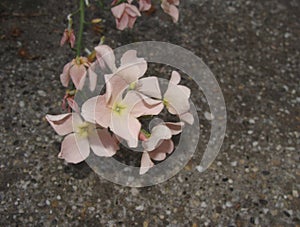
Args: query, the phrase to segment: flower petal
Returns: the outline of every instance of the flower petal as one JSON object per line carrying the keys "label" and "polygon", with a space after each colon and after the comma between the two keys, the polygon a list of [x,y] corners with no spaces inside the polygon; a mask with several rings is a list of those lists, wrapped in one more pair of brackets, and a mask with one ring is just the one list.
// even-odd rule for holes
{"label": "flower petal", "polygon": [[96,56],[101,68],[102,67],[103,69],[103,62],[105,63],[112,72],[116,71],[115,58],[115,56],[112,49],[109,46],[105,45],[100,45],[96,47],[95,46]]}
{"label": "flower petal", "polygon": [[162,101],[158,100],[155,100],[134,91],[129,91],[122,102],[123,103],[129,108],[131,116],[138,117],[145,115],[156,115],[160,113],[163,108],[163,106]]}
{"label": "flower petal", "polygon": [[122,99],[122,95],[124,91],[128,86],[127,82],[121,77],[117,75],[111,74],[106,74],[105,76],[104,74],[106,86],[106,99],[107,105],[112,106],[115,102],[116,101]]}
{"label": "flower petal", "polygon": [[121,4],[120,4],[111,8],[111,11],[114,17],[118,19],[120,19],[122,15],[124,12],[126,5],[127,4],[123,3]]}
{"label": "flower petal", "polygon": [[84,65],[80,65],[74,64],[70,69],[70,75],[73,82],[76,88],[76,89],[81,90],[83,88],[87,72],[85,67]]}
{"label": "flower petal", "polygon": [[180,119],[185,122],[191,125],[193,124],[194,120],[194,118],[192,114],[188,112],[185,113],[180,115],[179,114]]}
{"label": "flower petal", "polygon": [[125,79],[128,84],[134,82],[144,75],[147,70],[147,63],[144,58],[139,58],[138,59],[136,50],[127,50],[123,55],[121,59],[121,65],[118,69],[118,70],[117,74],[123,78],[124,79]]}
{"label": "flower petal", "polygon": [[97,123],[106,129],[109,125],[111,120],[111,111],[110,109],[106,107],[106,99],[105,95],[103,95],[99,96],[93,97],[87,100],[82,106],[82,111],[81,113],[84,119],[89,122],[93,123]]}
{"label": "flower petal", "polygon": [[184,123],[182,122],[165,122],[165,124],[171,131],[172,135],[177,135],[182,132],[182,127],[183,129]]}
{"label": "flower petal", "polygon": [[67,135],[62,142],[61,151],[58,156],[60,158],[65,159],[68,163],[72,163],[76,164],[83,161],[89,156],[90,150],[89,143],[87,139],[76,135],[77,134],[73,133],[68,135]]}
{"label": "flower petal", "polygon": [[154,166],[154,164],[151,160],[149,154],[147,152],[143,152],[142,158],[141,160],[141,164],[139,172],[140,175],[145,174],[148,170]]}
{"label": "flower petal", "polygon": [[66,113],[68,114],[52,115],[46,114],[46,119],[50,124],[52,127],[56,132],[58,134],[62,136],[66,135],[72,132],[73,132],[72,118],[72,114],[70,113]]}
{"label": "flower petal", "polygon": [[171,139],[165,140],[156,148],[156,149],[148,153],[151,158],[152,159],[156,161],[161,161],[165,159],[166,158],[166,154],[171,154],[173,152],[174,148],[174,144],[172,140]]}
{"label": "flower petal", "polygon": [[89,140],[90,146],[93,151],[97,156],[106,157],[110,157],[114,155],[119,148],[119,146],[117,145],[115,140],[108,131],[107,129],[103,129],[99,130],[95,130],[89,134]]}
{"label": "flower petal", "polygon": [[162,98],[160,89],[157,77],[148,77],[138,80],[136,87],[136,90],[147,96],[155,98],[160,99]]}
{"label": "flower petal", "polygon": [[172,137],[171,130],[166,126],[161,124],[156,126],[152,129],[150,138],[142,143],[143,147],[148,151],[152,151],[159,147],[162,140],[170,139]]}
{"label": "flower petal", "polygon": [[111,121],[110,128],[115,134],[127,141],[129,147],[137,147],[138,142],[138,138],[141,127],[141,123],[135,118],[129,114],[128,110],[123,110],[124,113],[118,114],[120,113],[115,113],[113,112]]}
{"label": "flower petal", "polygon": [[90,90],[93,91],[95,90],[97,82],[97,74],[95,72],[95,63],[93,63],[88,69],[88,73],[90,86]]}
{"label": "flower petal", "polygon": [[70,62],[66,64],[63,69],[63,73],[60,75],[60,79],[63,86],[66,87],[68,86],[70,79],[69,70],[72,65],[72,63]]}

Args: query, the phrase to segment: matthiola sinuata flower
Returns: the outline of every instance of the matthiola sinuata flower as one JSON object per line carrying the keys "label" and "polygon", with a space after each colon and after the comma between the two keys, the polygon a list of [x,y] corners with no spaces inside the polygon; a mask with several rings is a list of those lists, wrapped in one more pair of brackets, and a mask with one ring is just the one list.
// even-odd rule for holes
{"label": "matthiola sinuata flower", "polygon": [[66,136],[63,141],[61,146],[61,150],[58,157],[64,159],[69,163],[78,163],[84,161],[89,155],[91,149],[98,156],[110,157],[114,155],[119,148],[115,140],[108,131],[107,129],[96,129],[96,126],[88,122],[84,121],[78,113],[66,113],[68,114],[54,115],[46,115],[46,119],[57,133],[62,136]]}
{"label": "matthiola sinuata flower", "polygon": [[92,92],[95,89],[97,80],[97,75],[94,71],[95,63],[90,63],[86,57],[77,57],[68,63],[64,66],[63,72],[60,76],[60,79],[63,86],[68,87],[70,79],[71,79],[76,88],[76,89],[81,90],[84,86],[87,74],[88,74],[89,77],[90,89]]}
{"label": "matthiola sinuata flower", "polygon": [[180,134],[185,123],[181,122],[173,123],[175,122],[166,122],[166,123],[155,126],[151,131],[150,137],[146,139],[141,143],[144,149],[141,161],[140,172],[141,175],[147,172],[150,168],[154,166],[153,160],[157,161],[161,161],[165,159],[167,154],[171,154],[174,149],[174,144],[171,139],[172,135]]}
{"label": "matthiola sinuata flower", "polygon": [[177,7],[175,6],[178,6],[180,2],[179,0],[162,0],[161,6],[164,12],[168,14],[172,17],[173,22],[176,23],[178,21],[179,17],[179,11]]}
{"label": "matthiola sinuata flower", "polygon": [[141,12],[144,11],[148,11],[151,7],[151,0],[139,0],[139,9]]}
{"label": "matthiola sinuata flower", "polygon": [[[157,77],[148,77],[140,79],[144,74],[147,70],[147,63],[144,58],[138,58],[136,50],[129,50],[125,52],[121,58],[121,62],[120,67],[117,68],[115,64],[115,57],[112,49],[105,45],[100,45],[95,48],[96,54],[99,63],[103,68],[105,65],[113,72],[110,74],[106,74],[105,79],[107,82],[110,78],[115,77],[120,77],[121,80],[124,80],[123,88],[117,88],[121,90],[127,87],[138,92],[153,98],[161,99],[161,93]],[[106,83],[107,86],[110,86],[110,84]]]}
{"label": "matthiola sinuata flower", "polygon": [[181,79],[181,77],[179,73],[175,71],[173,71],[171,77],[168,87],[164,95],[163,100],[164,103],[167,109],[171,114],[177,115],[181,118],[180,119],[190,124],[193,124],[194,119],[192,114],[189,112],[190,108],[189,99],[191,91],[188,87],[182,85],[178,85]]}
{"label": "matthiola sinuata flower", "polygon": [[91,98],[84,103],[82,107],[82,114],[87,121],[95,122],[105,128],[108,128],[118,136],[126,141],[130,147],[136,147],[138,143],[138,138],[141,127],[141,124],[137,118],[144,115],[156,115],[160,113],[163,108],[162,100],[155,100],[134,91],[128,91],[123,99],[122,96],[126,82],[122,79],[120,77],[114,76],[107,83],[107,90],[106,94]]}
{"label": "matthiola sinuata flower", "polygon": [[65,28],[63,35],[61,39],[60,44],[62,46],[67,42],[69,42],[72,49],[73,48],[74,48],[75,43],[75,39],[74,30],[72,29],[67,28],[66,30]]}
{"label": "matthiola sinuata flower", "polygon": [[[138,16],[141,16],[140,12],[137,7],[131,4],[132,1],[131,0],[127,0],[128,3],[122,3],[111,8],[111,11],[114,17],[115,17],[116,25],[119,30],[123,30],[128,27],[131,28],[133,28],[135,22]],[[112,2],[115,3],[116,1]]]}

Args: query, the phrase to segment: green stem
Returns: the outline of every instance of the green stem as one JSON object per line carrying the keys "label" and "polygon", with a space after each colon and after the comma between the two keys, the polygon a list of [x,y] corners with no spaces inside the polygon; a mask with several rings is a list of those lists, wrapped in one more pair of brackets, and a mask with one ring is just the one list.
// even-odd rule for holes
{"label": "green stem", "polygon": [[80,14],[80,18],[79,31],[77,43],[77,54],[76,52],[77,57],[80,57],[81,56],[82,40],[84,25],[84,13],[85,7],[84,9],[85,5],[84,0],[80,0],[80,9],[79,7]]}

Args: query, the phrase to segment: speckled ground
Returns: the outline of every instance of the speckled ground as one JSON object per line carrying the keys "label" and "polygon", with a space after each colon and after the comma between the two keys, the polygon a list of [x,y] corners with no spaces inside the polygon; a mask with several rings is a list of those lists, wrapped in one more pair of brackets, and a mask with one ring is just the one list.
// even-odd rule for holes
{"label": "speckled ground", "polygon": [[[199,143],[199,152],[181,172],[167,182],[155,186],[137,189],[119,186],[98,177],[86,164],[68,165],[57,158],[61,140],[42,118],[47,113],[60,113],[60,100],[64,93],[59,81],[59,75],[64,64],[73,57],[69,50],[58,46],[67,13],[75,9],[70,2],[55,0],[18,0],[14,1],[2,0],[0,4],[0,64],[0,110],[0,226],[7,226],[191,226],[300,226],[300,201],[299,102],[299,72],[300,2],[295,0],[287,1],[282,0],[248,1],[237,0],[227,1],[186,0],[180,7],[181,21],[175,26],[159,9],[150,17],[139,19],[134,30],[130,32],[118,32],[109,13],[103,13],[92,8],[92,14],[109,18],[104,22],[108,45],[115,47],[136,41],[154,40],[165,41],[180,45],[200,56],[216,75],[225,98],[228,115],[228,126],[226,138],[219,156],[208,171],[200,173],[195,169],[201,158],[199,154],[206,144],[208,136],[205,130],[209,125],[200,111],[199,115],[204,132]],[[89,39],[87,43],[90,48],[97,43],[97,38],[88,32]]]}

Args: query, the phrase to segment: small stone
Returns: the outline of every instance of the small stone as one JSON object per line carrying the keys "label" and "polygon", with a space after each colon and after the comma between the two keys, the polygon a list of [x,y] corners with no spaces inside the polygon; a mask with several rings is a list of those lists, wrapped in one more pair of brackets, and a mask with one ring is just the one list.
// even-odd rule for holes
{"label": "small stone", "polygon": [[164,219],[164,215],[159,215],[160,220],[161,219]]}
{"label": "small stone", "polygon": [[293,197],[298,198],[299,196],[299,194],[297,190],[293,190],[292,193]]}
{"label": "small stone", "polygon": [[202,208],[206,208],[207,206],[207,204],[203,201],[202,203],[201,201],[201,206]]}
{"label": "small stone", "polygon": [[259,142],[255,141],[251,144],[255,147],[259,144],[257,143]]}
{"label": "small stone", "polygon": [[48,199],[45,201],[46,205],[50,206],[49,205],[51,204],[49,200]]}
{"label": "small stone", "polygon": [[205,111],[204,115],[206,119],[210,121],[214,119],[214,115],[212,113],[206,112]]}
{"label": "small stone", "polygon": [[251,124],[255,124],[255,120],[253,119],[249,119],[249,121],[247,121]]}
{"label": "small stone", "polygon": [[55,198],[57,198],[57,200],[61,200],[61,196],[59,195]]}
{"label": "small stone", "polygon": [[46,97],[46,95],[47,95],[45,91],[41,90],[39,90],[37,91],[38,95],[40,95],[42,97]]}
{"label": "small stone", "polygon": [[233,206],[233,204],[229,201],[227,201],[225,205],[227,206],[225,207],[229,207],[229,208]]}
{"label": "small stone", "polygon": [[144,210],[144,205],[140,205],[136,207],[135,210],[142,211]]}
{"label": "small stone", "polygon": [[19,100],[19,106],[20,108],[24,108],[25,106],[25,102],[21,100],[20,102]]}
{"label": "small stone", "polygon": [[133,189],[132,187],[131,192],[133,196],[137,196],[139,193],[138,189],[134,188]]}
{"label": "small stone", "polygon": [[248,134],[250,135],[254,133],[253,132],[252,130],[248,130]]}
{"label": "small stone", "polygon": [[234,180],[230,179],[229,178],[228,183],[232,184],[234,182],[232,181]]}
{"label": "small stone", "polygon": [[198,165],[197,167],[196,165],[196,170],[199,172],[204,172],[205,169],[200,165]]}
{"label": "small stone", "polygon": [[230,163],[232,167],[236,167],[237,165],[237,161],[234,161]]}

